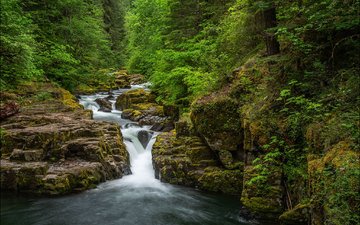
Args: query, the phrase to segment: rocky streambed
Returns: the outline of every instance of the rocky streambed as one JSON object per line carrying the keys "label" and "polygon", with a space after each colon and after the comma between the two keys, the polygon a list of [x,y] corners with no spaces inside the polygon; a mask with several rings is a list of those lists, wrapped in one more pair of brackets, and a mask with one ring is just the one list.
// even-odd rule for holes
{"label": "rocky streambed", "polygon": [[[55,88],[47,88],[52,97],[46,101],[32,102],[21,108],[19,113],[1,122],[3,139],[1,170],[1,221],[5,224],[157,224],[238,224],[243,225],[256,224],[256,221],[248,221],[238,214],[241,207],[237,198],[214,194],[209,194],[180,186],[176,186],[160,182],[155,175],[163,181],[173,184],[180,184],[223,193],[237,193],[237,189],[229,178],[233,175],[224,171],[212,152],[199,137],[193,134],[178,122],[176,131],[158,133],[158,131],[168,131],[174,129],[173,118],[177,117],[176,110],[157,105],[150,93],[140,86],[133,86],[133,90],[120,89],[111,93],[100,93],[92,95],[80,95],[80,102],[87,110],[83,110],[68,92]],[[94,188],[97,184],[97,188],[75,195],[56,198],[31,197],[22,195],[16,196],[3,191],[34,193],[45,195],[59,195]],[[113,180],[99,185],[99,182]],[[151,152],[154,144],[153,157]]]}

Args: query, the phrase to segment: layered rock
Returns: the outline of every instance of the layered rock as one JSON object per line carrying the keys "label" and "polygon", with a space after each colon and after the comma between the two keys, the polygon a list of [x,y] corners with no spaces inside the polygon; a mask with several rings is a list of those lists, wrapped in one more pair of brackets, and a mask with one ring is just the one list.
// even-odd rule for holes
{"label": "layered rock", "polygon": [[93,187],[98,183],[117,178],[130,173],[129,164],[129,156],[123,144],[119,125],[91,120],[91,112],[82,110],[69,93],[61,89],[51,87],[46,91],[51,91],[57,98],[46,101],[32,102],[22,106],[21,112],[1,122],[2,132],[1,165],[1,190],[7,190],[21,192],[27,192],[39,194],[57,195],[85,190]]}
{"label": "layered rock", "polygon": [[132,74],[128,75],[130,76],[130,84],[132,85],[141,84],[146,82],[145,76],[141,74]]}
{"label": "layered rock", "polygon": [[150,92],[143,89],[136,89],[125,92],[117,98],[115,105],[116,109],[123,111],[122,118],[129,119],[137,122],[141,125],[153,125],[152,130],[157,131],[169,131],[173,129],[173,120],[171,116],[166,116],[164,110],[164,106],[157,104],[155,100],[155,96]]}
{"label": "layered rock", "polygon": [[242,170],[229,170],[221,166],[213,152],[197,135],[183,136],[177,136],[175,131],[159,134],[153,148],[153,163],[155,170],[156,177],[162,181],[167,183],[183,185],[194,187],[204,190],[215,192],[238,195],[241,193],[242,181]]}
{"label": "layered rock", "polygon": [[118,88],[130,88],[130,77],[127,72],[126,70],[119,70],[113,74],[115,77],[115,87]]}

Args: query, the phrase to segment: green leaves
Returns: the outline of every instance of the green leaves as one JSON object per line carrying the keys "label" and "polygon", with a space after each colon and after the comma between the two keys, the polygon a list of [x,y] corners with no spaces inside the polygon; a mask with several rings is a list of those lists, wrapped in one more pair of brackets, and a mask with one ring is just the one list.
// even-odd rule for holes
{"label": "green leaves", "polygon": [[0,81],[0,88],[3,88],[7,85],[14,84],[21,79],[28,79],[39,74],[39,70],[36,70],[34,63],[34,47],[35,43],[34,38],[31,32],[31,21],[27,16],[23,14],[19,6],[19,0],[10,0],[8,1],[1,2],[0,6],[1,16],[0,50],[0,72],[1,76]]}

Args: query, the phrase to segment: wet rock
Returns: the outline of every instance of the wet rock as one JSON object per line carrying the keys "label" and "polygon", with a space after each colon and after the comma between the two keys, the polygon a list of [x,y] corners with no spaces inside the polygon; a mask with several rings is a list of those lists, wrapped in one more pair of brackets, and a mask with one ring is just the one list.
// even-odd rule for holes
{"label": "wet rock", "polygon": [[111,112],[112,108],[112,104],[108,99],[104,98],[99,98],[94,101],[100,106],[100,107],[99,111],[106,112]]}
{"label": "wet rock", "polygon": [[145,149],[148,144],[152,136],[152,134],[147,131],[143,130],[142,130],[138,132],[137,135],[138,138],[143,147],[144,147]]}
{"label": "wet rock", "polygon": [[111,100],[115,100],[115,96],[111,93],[108,93],[110,94],[106,97],[105,98],[107,101]]}
{"label": "wet rock", "polygon": [[131,90],[124,93],[117,98],[115,106],[118,110],[122,110],[122,119],[129,119],[133,121],[139,122],[140,125],[153,125],[152,130],[155,131],[169,131],[174,129],[173,118],[165,115],[164,106],[159,105],[155,101],[155,96],[149,92],[142,89],[134,89],[136,90]]}
{"label": "wet rock", "polygon": [[168,132],[174,129],[174,123],[172,121],[166,120],[162,122],[155,122],[150,129],[153,131],[160,132]]}

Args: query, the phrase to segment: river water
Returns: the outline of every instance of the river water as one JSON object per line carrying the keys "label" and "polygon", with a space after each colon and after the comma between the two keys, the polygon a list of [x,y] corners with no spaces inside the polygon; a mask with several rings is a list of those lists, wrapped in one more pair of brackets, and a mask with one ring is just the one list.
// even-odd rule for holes
{"label": "river water", "polygon": [[[193,189],[162,183],[154,177],[154,171],[152,166],[151,153],[152,146],[156,138],[156,133],[151,132],[147,126],[141,127],[129,120],[121,119],[121,111],[113,110],[107,113],[98,111],[99,107],[94,99],[107,97],[108,93],[100,93],[95,95],[81,96],[80,102],[86,109],[93,109],[93,119],[114,122],[120,125],[126,147],[130,155],[131,168],[132,174],[117,180],[106,182],[94,189],[77,194],[54,198],[44,198],[14,195],[1,193],[1,225],[235,225],[249,225],[257,223],[247,221],[238,215],[240,207],[239,198],[201,192]],[[139,141],[138,136],[139,131],[149,134],[149,141],[146,147]],[[124,90],[113,91],[114,97],[119,96]],[[140,88],[144,86],[134,86],[131,88]]]}

